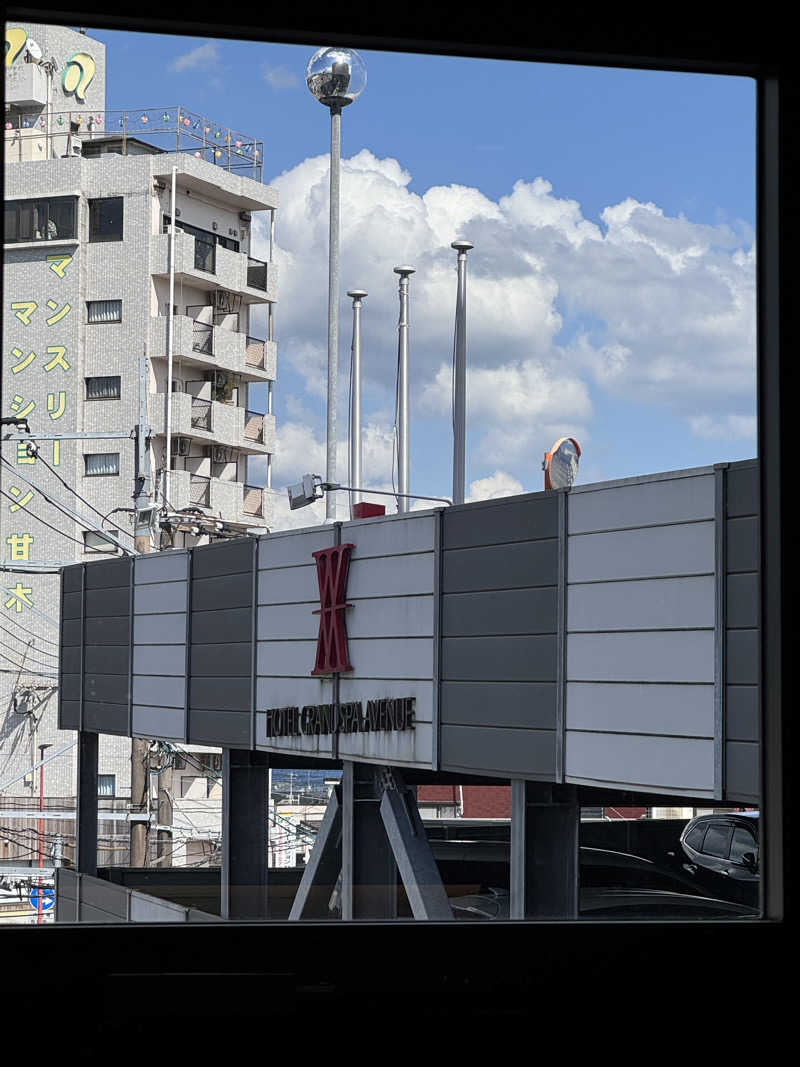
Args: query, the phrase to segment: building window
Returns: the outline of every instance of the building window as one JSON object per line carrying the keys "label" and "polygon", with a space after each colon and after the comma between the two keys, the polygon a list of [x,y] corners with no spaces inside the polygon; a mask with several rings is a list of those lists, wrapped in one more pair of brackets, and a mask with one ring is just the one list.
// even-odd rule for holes
{"label": "building window", "polygon": [[111,198],[89,200],[89,242],[118,241],[123,240],[123,197],[113,197]]}
{"label": "building window", "polygon": [[[112,542],[106,539],[99,533],[95,531],[84,531],[83,534],[84,547],[85,551],[100,552],[111,554],[121,554],[121,550]],[[109,527],[107,532],[119,538],[119,528]]]}
{"label": "building window", "polygon": [[121,380],[120,376],[100,376],[86,378],[86,400],[113,400],[120,399],[121,391]]}
{"label": "building window", "polygon": [[119,453],[102,453],[100,454],[85,454],[85,476],[89,477],[98,476],[119,475]]}
{"label": "building window", "polygon": [[116,776],[113,774],[99,774],[97,777],[98,796],[115,796],[115,780]]}
{"label": "building window", "polygon": [[105,300],[103,301],[87,301],[87,322],[91,324],[122,322],[122,300]]}
{"label": "building window", "polygon": [[5,243],[12,243],[69,238],[76,238],[76,211],[77,197],[52,197],[43,199],[13,200],[5,202],[5,220],[4,239]]}

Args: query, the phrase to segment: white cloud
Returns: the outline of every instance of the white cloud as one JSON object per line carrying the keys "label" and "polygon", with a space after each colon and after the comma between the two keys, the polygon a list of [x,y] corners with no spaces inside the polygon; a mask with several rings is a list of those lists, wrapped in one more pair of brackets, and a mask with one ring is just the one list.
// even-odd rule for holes
{"label": "white cloud", "polygon": [[498,470],[491,475],[471,482],[467,498],[467,502],[499,498],[507,496],[517,495],[525,492],[522,483],[512,475],[507,472]]}
{"label": "white cloud", "polygon": [[301,86],[302,82],[298,75],[284,66],[271,66],[265,63],[261,69],[263,79],[269,84],[271,88],[278,91],[295,89]]}
{"label": "white cloud", "polygon": [[708,439],[730,440],[735,439],[748,439],[755,443],[757,431],[757,419],[755,415],[744,415],[728,414],[718,419],[708,415],[689,416],[687,420],[689,424],[691,431],[695,436]]}
{"label": "white cloud", "polygon": [[219,58],[218,44],[212,42],[208,42],[173,59],[169,65],[169,69],[175,74],[183,71],[202,67],[206,69],[217,62]]}

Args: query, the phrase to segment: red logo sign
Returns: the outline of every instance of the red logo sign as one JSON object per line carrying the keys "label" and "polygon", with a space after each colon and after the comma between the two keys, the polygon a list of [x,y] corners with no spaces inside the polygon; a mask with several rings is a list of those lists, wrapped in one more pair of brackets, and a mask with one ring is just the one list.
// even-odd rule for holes
{"label": "red logo sign", "polygon": [[345,603],[350,554],[355,545],[349,543],[323,549],[312,553],[316,562],[321,608],[315,611],[320,617],[315,667],[311,675],[324,675],[353,669],[349,661],[345,620],[345,609],[353,605]]}

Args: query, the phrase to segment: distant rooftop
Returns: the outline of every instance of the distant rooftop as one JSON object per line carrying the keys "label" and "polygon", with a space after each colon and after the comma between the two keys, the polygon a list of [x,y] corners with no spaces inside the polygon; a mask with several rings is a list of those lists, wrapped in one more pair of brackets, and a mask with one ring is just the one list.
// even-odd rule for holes
{"label": "distant rooftop", "polygon": [[[65,136],[67,141],[67,152],[56,151],[56,155],[72,155],[71,140],[81,141],[83,154],[89,157],[107,153],[126,155],[158,154],[162,152],[183,152],[257,181],[262,181],[263,159],[263,143],[236,130],[178,106],[169,107],[102,111],[88,115],[69,111],[49,113],[49,122],[46,111],[6,115],[6,132],[16,129],[37,129],[63,146]],[[94,148],[95,141],[104,147]]]}

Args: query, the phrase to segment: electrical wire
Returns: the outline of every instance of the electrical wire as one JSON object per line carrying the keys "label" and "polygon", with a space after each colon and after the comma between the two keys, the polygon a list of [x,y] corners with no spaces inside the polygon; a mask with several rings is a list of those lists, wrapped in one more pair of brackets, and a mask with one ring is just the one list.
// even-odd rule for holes
{"label": "electrical wire", "polygon": [[[51,473],[56,477],[58,481],[80,501],[93,512],[104,522],[106,517],[70,485],[61,476],[40,454],[38,448],[35,455]],[[124,534],[132,540],[135,540],[134,536],[125,530],[118,531]]]}
{"label": "electrical wire", "polygon": [[[14,639],[22,643],[22,639],[18,637],[11,631],[1,625],[0,624],[0,629]],[[38,653],[58,659],[58,654],[49,652],[47,650],[39,649],[35,649]],[[25,628],[24,632],[28,633],[32,639],[36,639],[36,636],[30,631]],[[55,642],[47,642],[56,645],[58,644]]]}
{"label": "electrical wire", "polygon": [[[18,671],[42,677],[58,678],[58,674],[52,674],[38,670],[30,670],[23,664],[18,663],[6,654],[0,651],[0,657],[1,657],[16,667]],[[47,665],[48,671],[52,669],[53,665],[51,664]],[[31,663],[36,664],[32,659]]]}
{"label": "electrical wire", "polygon": [[19,628],[28,634],[35,639],[43,641],[56,647],[60,647],[59,642],[53,641],[36,634],[24,627],[20,625]]}
{"label": "electrical wire", "polygon": [[[44,663],[35,659],[31,659],[27,661],[39,667],[44,667],[49,671],[59,668],[57,663]],[[15,649],[0,640],[0,646],[8,649],[15,653],[16,656],[21,654]],[[0,656],[12,663],[16,663],[6,653],[0,652]],[[23,664],[14,664],[23,670],[27,670],[25,663],[25,658],[23,658]],[[38,673],[36,672],[27,672],[30,673]]]}
{"label": "electrical wire", "polygon": [[[52,531],[81,546],[87,552],[95,552],[107,555],[109,553],[99,549],[86,546],[85,542],[75,538],[47,522],[37,514],[25,508],[26,515],[34,518]],[[12,503],[16,503],[13,497],[0,490],[0,494]]]}

